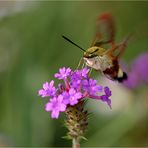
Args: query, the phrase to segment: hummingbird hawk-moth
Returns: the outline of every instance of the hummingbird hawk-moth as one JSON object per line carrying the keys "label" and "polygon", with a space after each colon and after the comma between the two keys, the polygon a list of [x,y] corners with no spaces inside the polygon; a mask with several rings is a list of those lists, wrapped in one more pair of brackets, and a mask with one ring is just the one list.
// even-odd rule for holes
{"label": "hummingbird hawk-moth", "polygon": [[63,36],[62,37],[76,46],[81,49],[84,53],[82,59],[85,64],[90,67],[96,70],[101,72],[108,78],[112,80],[115,80],[119,82],[122,82],[127,79],[127,74],[123,71],[121,66],[119,63],[119,59],[122,54],[127,46],[130,36],[127,36],[121,43],[117,44],[115,42],[115,25],[113,15],[112,17],[111,13],[104,13],[100,15],[97,20],[96,31],[95,37],[90,47],[86,50],[80,47],[80,46],[73,42],[69,39],[67,37]]}

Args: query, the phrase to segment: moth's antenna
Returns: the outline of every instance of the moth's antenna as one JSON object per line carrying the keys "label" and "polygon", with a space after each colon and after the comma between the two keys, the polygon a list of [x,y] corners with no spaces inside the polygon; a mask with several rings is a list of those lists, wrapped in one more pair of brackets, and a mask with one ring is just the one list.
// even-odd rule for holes
{"label": "moth's antenna", "polygon": [[63,35],[62,36],[63,38],[71,43],[76,46],[83,51],[87,51],[85,50],[75,43]]}

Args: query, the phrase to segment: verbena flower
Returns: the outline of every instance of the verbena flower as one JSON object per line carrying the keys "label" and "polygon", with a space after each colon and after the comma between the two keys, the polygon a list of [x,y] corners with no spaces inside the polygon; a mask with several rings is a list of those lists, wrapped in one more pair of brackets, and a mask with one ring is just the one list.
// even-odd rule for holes
{"label": "verbena flower", "polygon": [[59,97],[55,97],[50,100],[51,101],[47,103],[45,107],[46,112],[47,111],[51,111],[52,112],[51,115],[52,118],[58,118],[60,112],[62,112],[66,110],[66,104],[64,104],[63,100],[63,96],[61,95],[57,96]]}
{"label": "verbena flower", "polygon": [[102,91],[102,87],[97,85],[97,81],[90,78],[91,79],[86,79],[82,81],[83,89],[88,92],[88,94],[92,95],[96,95],[97,92]]}
{"label": "verbena flower", "polygon": [[[74,105],[78,103],[78,100],[82,98],[82,93],[81,92],[77,92],[74,88],[70,88],[69,91],[64,94],[63,95],[65,99],[66,100],[68,100],[65,102],[69,102],[65,104],[69,104],[73,106]],[[65,96],[65,94],[66,94],[66,95]]]}
{"label": "verbena flower", "polygon": [[71,69],[69,68],[65,69],[67,68],[64,67],[59,69],[59,73],[57,73],[55,74],[55,78],[62,79],[66,79],[67,77],[67,75],[68,77],[71,71]]}
{"label": "verbena flower", "polygon": [[111,92],[109,88],[108,87],[104,87],[102,86],[97,84],[97,81],[93,79],[88,76],[89,70],[88,68],[84,68],[80,70],[77,70],[73,71],[69,68],[66,68],[64,67],[59,69],[59,73],[56,73],[54,77],[63,81],[63,83],[59,83],[57,88],[54,87],[54,83],[53,79],[50,83],[47,82],[43,84],[43,88],[38,92],[41,97],[50,97],[49,101],[45,106],[45,110],[51,112],[51,118],[58,118],[60,112],[65,112],[68,107],[77,105],[78,103],[87,98],[89,98],[104,101],[102,102],[106,102],[111,108],[111,100],[108,98],[111,96]]}
{"label": "verbena flower", "polygon": [[107,103],[111,109],[111,100],[108,98],[111,96],[111,92],[109,88],[108,87],[104,87],[104,89],[105,95],[102,95],[101,98],[102,101],[107,102]]}
{"label": "verbena flower", "polygon": [[42,97],[53,97],[56,93],[56,88],[54,86],[54,82],[53,79],[50,83],[46,82],[43,84],[43,89],[39,90],[38,94]]}

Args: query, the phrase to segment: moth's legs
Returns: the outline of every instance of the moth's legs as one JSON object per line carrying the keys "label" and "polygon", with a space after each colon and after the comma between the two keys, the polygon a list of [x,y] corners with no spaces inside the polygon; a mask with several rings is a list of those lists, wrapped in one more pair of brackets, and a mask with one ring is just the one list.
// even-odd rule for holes
{"label": "moth's legs", "polygon": [[[89,73],[89,77],[91,73],[93,68],[92,68],[88,66],[87,65],[84,61],[83,58],[84,57],[82,57],[79,62],[77,68],[78,69],[81,67],[83,70],[84,67],[88,67],[86,68],[90,69]],[[82,68],[81,66],[82,65]]]}
{"label": "moth's legs", "polygon": [[89,72],[89,76],[90,76],[93,68],[91,67]]}
{"label": "moth's legs", "polygon": [[82,57],[79,62],[77,68],[78,70],[82,64],[83,67],[82,63],[82,61],[84,65],[83,58],[84,57]]}
{"label": "moth's legs", "polygon": [[86,63],[83,63],[82,68],[83,69],[86,65]]}

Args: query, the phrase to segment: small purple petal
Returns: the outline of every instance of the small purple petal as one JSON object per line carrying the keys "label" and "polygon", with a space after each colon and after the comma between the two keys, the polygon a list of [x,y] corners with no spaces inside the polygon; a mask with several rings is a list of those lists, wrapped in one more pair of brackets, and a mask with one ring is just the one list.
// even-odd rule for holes
{"label": "small purple petal", "polygon": [[82,93],[79,92],[75,94],[75,98],[81,99],[80,98],[82,97]]}
{"label": "small purple petal", "polygon": [[68,92],[63,91],[65,92],[62,93],[63,97],[63,103],[67,105],[68,103],[69,105],[69,97],[70,97]]}
{"label": "small purple petal", "polygon": [[52,111],[53,107],[52,109],[52,103],[48,102],[45,106],[45,110],[48,111]]}
{"label": "small purple petal", "polygon": [[66,110],[66,105],[65,104],[61,104],[59,108],[60,111],[62,112]]}
{"label": "small purple petal", "polygon": [[61,95],[59,95],[57,99],[57,100],[60,104],[63,100],[63,96]]}
{"label": "small purple petal", "polygon": [[59,111],[53,110],[51,114],[52,119],[53,118],[56,118],[56,120],[59,116]]}
{"label": "small purple petal", "polygon": [[71,99],[70,104],[72,106],[78,103],[78,100],[74,99]]}
{"label": "small purple petal", "polygon": [[75,89],[71,88],[69,91],[69,95],[71,95],[71,96],[75,94],[76,93]]}
{"label": "small purple petal", "polygon": [[45,95],[45,91],[42,89],[38,91],[38,95],[39,95],[43,97],[47,96]]}
{"label": "small purple petal", "polygon": [[59,71],[61,74],[65,73],[66,70],[64,66],[63,68],[60,68]]}
{"label": "small purple petal", "polygon": [[55,78],[59,78],[61,75],[58,73],[57,72],[54,76]]}
{"label": "small purple petal", "polygon": [[109,88],[108,87],[104,87],[104,91],[107,96],[110,97],[111,96],[111,92]]}
{"label": "small purple petal", "polygon": [[83,68],[81,71],[81,73],[82,77],[87,78],[88,76],[89,69],[87,68]]}
{"label": "small purple petal", "polygon": [[47,90],[49,86],[48,83],[49,82],[45,82],[43,85],[43,89],[46,90]]}

